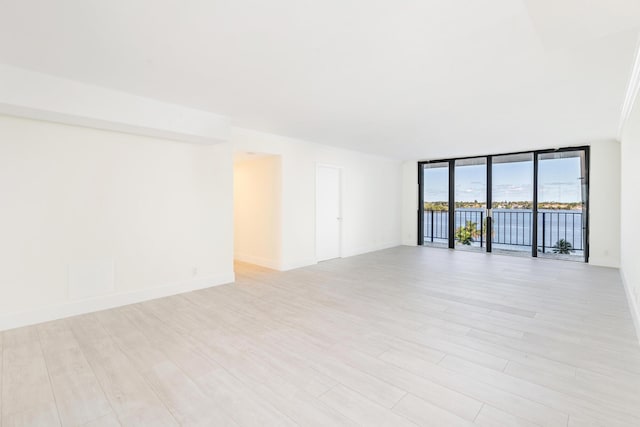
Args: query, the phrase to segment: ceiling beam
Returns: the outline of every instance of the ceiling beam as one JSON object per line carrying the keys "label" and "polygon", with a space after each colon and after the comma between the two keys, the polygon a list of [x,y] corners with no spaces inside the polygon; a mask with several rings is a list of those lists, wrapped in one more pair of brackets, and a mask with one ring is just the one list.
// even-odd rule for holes
{"label": "ceiling beam", "polygon": [[230,122],[228,118],[205,111],[190,108],[70,80],[0,64],[0,114],[134,134],[200,144],[210,144],[223,142],[230,139]]}

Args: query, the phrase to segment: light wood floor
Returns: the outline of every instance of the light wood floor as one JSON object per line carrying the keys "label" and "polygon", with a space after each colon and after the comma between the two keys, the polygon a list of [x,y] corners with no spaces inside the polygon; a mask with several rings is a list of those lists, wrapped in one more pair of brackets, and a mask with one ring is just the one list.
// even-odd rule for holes
{"label": "light wood floor", "polygon": [[1,427],[18,425],[73,426],[253,425],[526,426],[640,426],[640,353],[617,270],[593,267],[585,264],[419,248],[401,247],[282,273],[239,264],[237,283],[121,308],[1,333]]}

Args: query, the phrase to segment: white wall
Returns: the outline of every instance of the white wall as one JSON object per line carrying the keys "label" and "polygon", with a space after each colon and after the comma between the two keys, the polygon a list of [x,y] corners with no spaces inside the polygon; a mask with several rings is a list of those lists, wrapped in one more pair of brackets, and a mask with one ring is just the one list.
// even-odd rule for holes
{"label": "white wall", "polygon": [[638,165],[638,159],[640,159],[640,99],[635,101],[635,106],[630,115],[623,130],[621,146],[621,272],[639,337],[640,335],[640,229],[637,218],[640,211],[640,169]]}
{"label": "white wall", "polygon": [[282,202],[281,160],[280,156],[262,156],[257,158],[237,160],[234,164],[234,256],[236,260],[247,262],[274,269],[280,269],[282,260],[281,255],[282,230],[281,226]]}
{"label": "white wall", "polygon": [[620,267],[620,195],[621,187],[620,164],[621,160],[620,151],[620,142],[612,140],[595,142],[591,144],[590,185],[590,253],[589,263],[594,265],[618,268]]}
{"label": "white wall", "polygon": [[[0,116],[0,261],[0,329],[26,324],[227,282],[233,281],[232,150],[230,143],[205,146],[9,117]],[[91,299],[75,300],[69,289],[69,268],[95,261],[115,265],[115,289]]]}
{"label": "white wall", "polygon": [[[620,261],[620,145],[617,141],[600,141],[590,144],[591,149],[590,192],[590,264],[619,268]],[[408,161],[403,163],[403,188],[402,239],[404,245],[416,245],[417,239],[417,161]]]}
{"label": "white wall", "polygon": [[402,203],[402,245],[417,246],[417,231],[418,209],[418,193],[419,189],[418,182],[418,170],[417,161],[407,161],[402,163],[402,178],[403,182]]}
{"label": "white wall", "polygon": [[282,160],[282,258],[281,269],[285,270],[315,263],[315,172],[318,163],[343,167],[342,195],[343,201],[342,257],[344,257],[399,245],[401,241],[401,163],[395,160],[264,133],[235,128],[231,131],[235,151],[251,151],[280,155]]}
{"label": "white wall", "polygon": [[[233,155],[239,151],[268,152],[279,156],[278,165],[270,168],[280,170],[279,183],[274,180],[263,202],[276,200],[280,189],[280,215],[273,213],[268,244],[255,253],[274,260],[272,266],[284,270],[315,263],[315,175],[318,162],[343,167],[343,217],[342,256],[349,256],[400,244],[401,162],[385,158],[242,129],[234,129],[232,142],[210,145],[188,144],[169,140],[5,116],[0,116],[0,193],[3,199],[0,214],[0,261],[0,330],[130,303],[233,281],[234,230],[233,225]],[[243,235],[240,230],[238,244],[241,252]]]}

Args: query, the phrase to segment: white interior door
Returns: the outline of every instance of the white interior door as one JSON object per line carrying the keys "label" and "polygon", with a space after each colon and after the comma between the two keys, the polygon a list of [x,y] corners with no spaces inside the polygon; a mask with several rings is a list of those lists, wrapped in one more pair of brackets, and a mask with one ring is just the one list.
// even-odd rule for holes
{"label": "white interior door", "polygon": [[341,169],[335,167],[318,165],[317,170],[316,193],[316,252],[317,260],[321,261],[340,257],[341,235]]}

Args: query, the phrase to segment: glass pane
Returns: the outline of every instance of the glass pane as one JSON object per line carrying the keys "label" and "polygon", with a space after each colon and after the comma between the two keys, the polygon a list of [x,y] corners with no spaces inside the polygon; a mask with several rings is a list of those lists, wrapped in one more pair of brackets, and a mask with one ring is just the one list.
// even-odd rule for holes
{"label": "glass pane", "polygon": [[485,221],[486,199],[486,157],[456,160],[455,165],[455,231],[456,249],[484,250],[486,240],[484,234],[486,226]]}
{"label": "glass pane", "polygon": [[531,254],[533,211],[533,153],[525,153],[512,155],[494,156],[492,160],[492,198],[493,220],[491,235],[492,241],[492,250],[496,252],[505,251],[519,251],[525,254]]}
{"label": "glass pane", "polygon": [[538,206],[538,255],[548,257],[580,260],[584,258],[585,236],[586,181],[585,176],[585,154],[583,150],[577,150],[539,154]]}
{"label": "glass pane", "polygon": [[449,165],[447,161],[441,163],[431,163],[423,165],[423,175],[424,225],[423,229],[424,235],[424,245],[448,247],[449,185]]}

